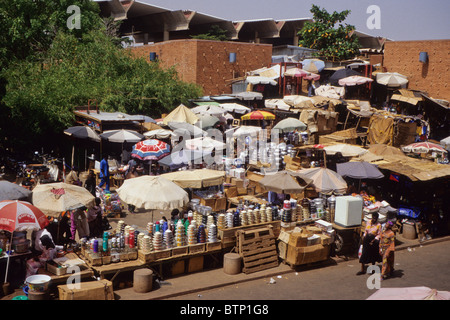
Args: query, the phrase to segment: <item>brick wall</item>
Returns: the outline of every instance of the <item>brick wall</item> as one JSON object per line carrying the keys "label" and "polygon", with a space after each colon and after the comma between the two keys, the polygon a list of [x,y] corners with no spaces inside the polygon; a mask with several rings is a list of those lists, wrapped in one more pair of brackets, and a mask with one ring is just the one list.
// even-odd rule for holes
{"label": "brick wall", "polygon": [[[408,76],[409,81],[408,88],[415,90],[421,90],[427,92],[432,98],[450,100],[450,69],[450,40],[426,40],[422,41],[394,41],[385,43],[384,66],[388,72],[397,72]],[[424,64],[419,61],[420,52],[428,52],[428,63]]]}
{"label": "brick wall", "polygon": [[[199,84],[204,89],[204,95],[215,95],[231,93],[231,80],[237,77],[244,76],[245,72],[269,66],[271,62],[272,50],[272,45],[266,44],[259,44],[232,42],[227,42],[189,39],[187,40],[175,40],[137,47],[131,49],[134,55],[145,57],[150,63],[149,52],[156,52],[163,68],[175,66],[181,80]],[[230,53],[236,53],[236,63],[230,63],[229,57]]]}

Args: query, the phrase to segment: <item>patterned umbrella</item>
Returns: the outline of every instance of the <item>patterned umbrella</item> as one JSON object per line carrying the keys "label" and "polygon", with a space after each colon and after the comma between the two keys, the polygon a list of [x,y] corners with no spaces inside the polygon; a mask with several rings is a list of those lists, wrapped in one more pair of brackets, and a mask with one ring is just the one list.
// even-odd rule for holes
{"label": "patterned umbrella", "polygon": [[162,141],[155,139],[149,139],[147,140],[141,141],[134,145],[131,156],[137,158],[141,160],[159,160],[166,156],[170,154],[170,146],[166,143]]}
{"label": "patterned umbrella", "polygon": [[275,119],[275,115],[269,112],[265,111],[258,110],[249,113],[241,117],[242,120],[262,120],[264,119],[269,120],[273,120]]}
{"label": "patterned umbrella", "polygon": [[429,142],[417,142],[419,143],[415,143],[402,147],[402,150],[405,152],[426,153],[431,152],[447,153],[447,150],[446,150],[441,146],[437,144]]}
{"label": "patterned umbrella", "polygon": [[12,232],[16,231],[35,230],[41,230],[50,223],[44,213],[39,209],[28,202],[16,200],[5,200],[0,202],[0,229]]}
{"label": "patterned umbrella", "polygon": [[302,61],[302,64],[303,70],[314,73],[318,73],[322,71],[324,69],[325,65],[324,61],[323,61],[319,59],[306,59]]}
{"label": "patterned umbrella", "polygon": [[359,76],[348,76],[350,77],[343,78],[338,81],[339,85],[344,86],[352,86],[361,85],[366,83],[373,82],[373,79],[365,77]]}

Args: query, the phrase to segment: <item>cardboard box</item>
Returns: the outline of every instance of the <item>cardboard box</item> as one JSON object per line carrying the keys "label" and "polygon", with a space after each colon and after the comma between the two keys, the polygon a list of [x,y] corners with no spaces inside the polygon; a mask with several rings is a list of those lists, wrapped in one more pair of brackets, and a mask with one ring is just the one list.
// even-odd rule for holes
{"label": "cardboard box", "polygon": [[330,245],[332,242],[332,238],[329,236],[325,234],[318,235],[320,236],[320,243],[323,245]]}
{"label": "cardboard box", "polygon": [[55,262],[51,261],[47,261],[46,266],[46,270],[51,273],[57,275],[65,275],[67,272],[67,267],[64,267],[59,265]]}
{"label": "cardboard box", "polygon": [[328,245],[325,246],[318,243],[317,245],[301,247],[294,247],[289,245],[287,251],[286,262],[292,265],[299,265],[323,261],[328,259],[330,250],[330,246]]}
{"label": "cardboard box", "polygon": [[292,232],[289,237],[289,243],[288,241],[289,246],[298,247],[302,247],[307,246],[308,242],[308,234],[295,232]]}
{"label": "cardboard box", "polygon": [[284,260],[286,259],[288,247],[288,246],[289,245],[282,241],[279,241],[278,244],[278,249],[279,257]]}
{"label": "cardboard box", "polygon": [[58,286],[59,298],[61,300],[114,300],[113,285],[111,281],[105,280],[82,282],[78,284],[60,285]]}
{"label": "cardboard box", "polygon": [[306,226],[305,230],[313,234],[322,234],[322,229],[314,226]]}
{"label": "cardboard box", "polygon": [[237,187],[237,190],[238,196],[245,195],[247,195],[247,188],[241,187]]}

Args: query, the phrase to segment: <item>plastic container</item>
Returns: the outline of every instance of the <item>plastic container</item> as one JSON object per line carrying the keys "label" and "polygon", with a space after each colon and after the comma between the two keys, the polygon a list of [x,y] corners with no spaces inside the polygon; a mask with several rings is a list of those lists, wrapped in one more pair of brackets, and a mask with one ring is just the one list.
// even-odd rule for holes
{"label": "plastic container", "polygon": [[29,292],[46,292],[48,289],[51,279],[51,277],[46,275],[32,275],[34,276],[27,277],[25,281],[29,288]]}

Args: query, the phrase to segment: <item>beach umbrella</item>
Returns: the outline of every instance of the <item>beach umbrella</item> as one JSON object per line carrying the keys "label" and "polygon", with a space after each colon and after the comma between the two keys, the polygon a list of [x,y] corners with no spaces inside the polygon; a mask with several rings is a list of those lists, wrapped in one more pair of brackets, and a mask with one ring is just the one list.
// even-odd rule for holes
{"label": "beach umbrella", "polygon": [[121,187],[117,189],[117,194],[122,201],[138,208],[142,208],[148,210],[152,210],[152,221],[153,219],[153,210],[171,210],[184,207],[189,201],[189,197],[188,193],[176,184],[169,180],[161,176],[153,176],[145,175],[125,180]]}
{"label": "beach umbrella", "polygon": [[319,59],[306,59],[302,61],[302,69],[308,72],[317,73],[321,72],[325,67],[325,62]]}
{"label": "beach umbrella", "polygon": [[182,149],[183,150],[173,152],[168,156],[165,157],[158,161],[159,164],[168,167],[172,170],[178,169],[186,166],[190,163],[199,163],[199,164],[203,163],[203,158],[204,154],[203,151]]}
{"label": "beach umbrella", "polygon": [[339,152],[340,153],[345,157],[356,157],[364,154],[368,152],[368,150],[361,147],[347,144],[338,144],[334,145],[326,146],[322,149],[324,149],[327,155],[333,155]]}
{"label": "beach umbrella", "polygon": [[159,140],[155,139],[148,139],[139,142],[133,146],[131,153],[131,157],[137,158],[141,160],[159,160],[164,157],[170,154],[170,148],[169,144]]}
{"label": "beach umbrella", "polygon": [[141,134],[136,131],[132,130],[121,129],[117,130],[109,130],[105,131],[101,134],[100,135],[101,138],[110,142],[121,143],[136,143],[144,138],[144,135]]}
{"label": "beach umbrella", "polygon": [[[11,237],[10,244],[12,244],[14,231],[40,230],[46,227],[49,223],[49,221],[43,212],[29,202],[16,200],[4,200],[0,202],[0,230],[5,230],[11,232]],[[8,255],[4,283],[7,283],[10,255]]]}
{"label": "beach umbrella", "polygon": [[350,76],[363,76],[361,73],[357,71],[350,68],[344,68],[334,72],[332,76],[329,79],[330,84],[334,86],[338,85],[339,83],[337,82],[341,79],[346,78]]}
{"label": "beach umbrella", "polygon": [[79,139],[89,139],[98,142],[100,142],[100,137],[92,128],[85,126],[74,126],[68,128],[64,130],[64,134]]}
{"label": "beach umbrella", "polygon": [[429,142],[416,142],[418,143],[413,143],[409,145],[402,147],[403,152],[423,153],[434,152],[443,153],[447,153],[447,150],[445,149],[441,146],[437,144]]}
{"label": "beach umbrella", "polygon": [[228,111],[223,108],[217,105],[202,105],[189,109],[195,114],[206,115],[219,116],[224,115]]}
{"label": "beach umbrella", "polygon": [[316,168],[303,169],[296,171],[303,175],[313,180],[312,184],[317,192],[328,194],[334,193],[339,194],[344,194],[347,189],[347,182],[336,172],[330,169],[325,168],[321,167],[314,167]]}
{"label": "beach umbrella", "polygon": [[283,194],[297,194],[302,192],[313,180],[305,176],[304,177],[301,173],[285,170],[272,174],[268,174],[263,177],[258,183],[267,190]]}
{"label": "beach umbrella", "polygon": [[353,86],[360,85],[368,83],[373,82],[373,79],[367,77],[357,76],[348,76],[350,77],[343,78],[338,81],[338,84],[342,86]]}
{"label": "beach umbrella", "polygon": [[251,109],[247,107],[237,103],[223,103],[219,105],[221,107],[227,111],[230,112],[234,112],[240,114],[244,114],[251,111]]}
{"label": "beach umbrella", "polygon": [[285,119],[284,119],[277,123],[272,129],[277,129],[283,132],[291,132],[296,130],[305,131],[307,127],[308,126],[298,119],[290,117]]}
{"label": "beach umbrella", "polygon": [[241,117],[242,120],[271,120],[275,119],[275,115],[272,113],[265,111],[260,110],[256,110],[256,111],[251,112]]}
{"label": "beach umbrella", "polygon": [[304,70],[300,68],[289,68],[284,74],[284,76],[295,77],[300,78],[304,78],[308,80],[314,80],[316,81],[320,79],[320,75]]}
{"label": "beach umbrella", "polygon": [[440,291],[423,286],[417,287],[401,287],[385,288],[381,288],[367,298],[367,300],[406,300],[412,301],[413,300],[450,300],[450,291]]}
{"label": "beach umbrella", "polygon": [[31,191],[21,186],[14,183],[8,182],[10,181],[2,180],[4,181],[0,181],[0,201],[7,200],[25,200],[30,198],[32,193]]}
{"label": "beach umbrella", "polygon": [[214,116],[206,114],[202,115],[199,115],[199,120],[195,125],[203,129],[203,130],[214,127],[216,124],[220,122],[220,119]]}
{"label": "beach umbrella", "polygon": [[183,188],[200,188],[219,185],[224,182],[225,172],[223,171],[207,169],[194,169],[196,170],[174,171],[176,172],[165,173],[160,176],[172,181],[178,185]]}
{"label": "beach umbrella", "polygon": [[202,137],[198,138],[192,139],[186,141],[186,149],[190,150],[211,151],[214,149],[217,150],[222,150],[226,148],[226,144],[220,141],[213,139],[209,137]]}
{"label": "beach umbrella", "polygon": [[394,72],[388,72],[384,73],[377,73],[376,78],[376,82],[380,84],[385,85],[389,87],[400,87],[407,84],[408,80],[407,76]]}
{"label": "beach umbrella", "polygon": [[47,215],[55,217],[58,217],[61,212],[73,210],[81,207],[85,207],[89,208],[93,206],[95,197],[85,188],[80,186],[58,182],[56,183],[40,184],[35,187],[32,192],[32,203],[43,212]]}
{"label": "beach umbrella", "polygon": [[173,136],[173,132],[171,130],[163,129],[156,129],[154,130],[148,131],[144,133],[144,136],[149,139],[165,139],[170,138]]}
{"label": "beach umbrella", "polygon": [[363,180],[364,179],[379,179],[384,178],[384,174],[378,169],[376,165],[363,161],[351,161],[353,162],[339,163],[336,164],[337,173],[344,177],[348,177],[350,178]]}

